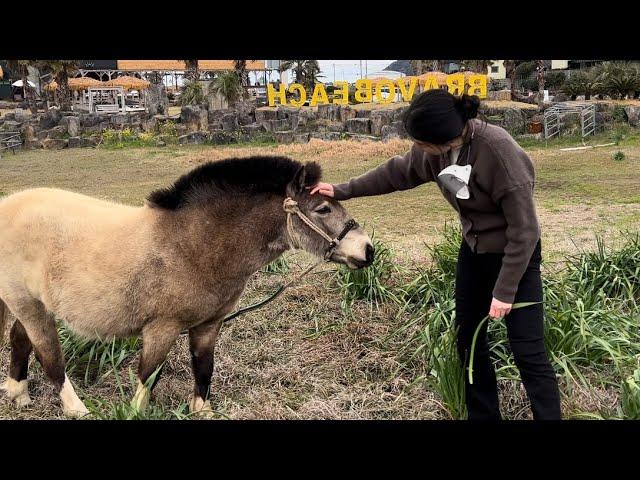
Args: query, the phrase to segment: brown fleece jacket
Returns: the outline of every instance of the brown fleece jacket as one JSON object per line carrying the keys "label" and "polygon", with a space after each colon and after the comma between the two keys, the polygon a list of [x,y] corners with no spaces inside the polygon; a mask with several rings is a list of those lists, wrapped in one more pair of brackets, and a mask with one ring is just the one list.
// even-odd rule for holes
{"label": "brown fleece jacket", "polygon": [[455,194],[449,192],[437,178],[440,171],[450,165],[449,155],[430,155],[414,144],[409,152],[402,156],[396,156],[372,170],[343,184],[334,185],[336,200],[345,200],[356,197],[384,194],[399,190],[406,190],[428,182],[435,181],[450,204],[459,212],[464,238],[471,249],[477,253],[504,253],[501,271],[493,291],[493,296],[502,302],[513,303],[518,286],[541,234],[533,198],[535,177],[533,165],[529,157],[508,133],[500,127],[475,119],[470,121],[464,144],[459,154],[457,165],[472,164],[472,170],[469,182],[470,199],[457,199]]}

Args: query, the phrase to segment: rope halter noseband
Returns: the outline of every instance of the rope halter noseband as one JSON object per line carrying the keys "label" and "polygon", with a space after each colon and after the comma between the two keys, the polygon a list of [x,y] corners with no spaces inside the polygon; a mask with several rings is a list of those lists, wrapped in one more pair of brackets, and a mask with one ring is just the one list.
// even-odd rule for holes
{"label": "rope halter noseband", "polygon": [[324,256],[325,260],[330,260],[336,248],[340,242],[347,234],[351,230],[358,227],[357,222],[352,219],[348,220],[340,233],[334,238],[332,238],[316,225],[304,214],[300,210],[297,202],[290,197],[286,197],[283,203],[283,209],[287,214],[287,231],[291,241],[292,246],[297,249],[301,249],[298,235],[293,228],[292,219],[293,214],[297,215],[300,219],[303,222],[328,242],[328,246],[325,250]]}

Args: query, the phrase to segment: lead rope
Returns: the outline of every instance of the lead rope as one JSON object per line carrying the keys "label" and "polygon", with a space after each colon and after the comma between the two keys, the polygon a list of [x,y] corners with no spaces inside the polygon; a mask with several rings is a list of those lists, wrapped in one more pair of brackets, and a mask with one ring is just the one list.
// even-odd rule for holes
{"label": "lead rope", "polygon": [[[286,225],[291,245],[296,249],[300,249],[300,244],[299,239],[293,228],[292,219],[292,214],[296,214],[299,218],[313,230],[320,235],[332,245],[335,246],[339,241],[330,237],[303,214],[299,209],[297,202],[288,196],[283,203],[283,209],[287,214]],[[255,304],[245,307],[227,316],[223,320],[223,324],[246,312],[258,309],[276,298],[286,289],[300,280],[322,263],[329,260],[325,255],[325,259],[319,260],[289,282],[282,285],[271,295],[264,300]]]}

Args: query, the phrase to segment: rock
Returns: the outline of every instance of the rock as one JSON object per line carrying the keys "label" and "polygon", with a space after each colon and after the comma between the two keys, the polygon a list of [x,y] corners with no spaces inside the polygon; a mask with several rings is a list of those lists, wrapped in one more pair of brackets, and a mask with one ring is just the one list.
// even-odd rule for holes
{"label": "rock", "polygon": [[88,114],[82,114],[79,116],[80,126],[84,128],[88,127],[92,127],[98,125],[102,120],[101,116],[93,113]]}
{"label": "rock", "polygon": [[400,138],[400,135],[396,126],[394,125],[384,125],[381,129],[381,134],[382,140],[386,142],[387,141],[391,139],[398,138]]}
{"label": "rock", "polygon": [[130,123],[130,119],[129,114],[123,113],[117,113],[119,114],[114,114],[110,116],[109,123],[117,127],[125,127],[123,126]]}
{"label": "rock", "polygon": [[305,108],[301,108],[299,112],[300,120],[304,119],[306,123],[308,123],[317,119],[318,118],[317,111],[315,110]]}
{"label": "rock", "polygon": [[326,125],[326,130],[330,132],[343,132],[345,129],[345,124],[337,122],[333,122]]}
{"label": "rock", "polygon": [[16,116],[14,112],[10,112],[8,113],[7,113],[1,118],[5,121],[16,121]]}
{"label": "rock", "polygon": [[141,123],[141,129],[145,132],[157,132],[158,128],[158,120],[154,117],[144,120]]}
{"label": "rock", "polygon": [[159,139],[156,139],[156,143],[155,143],[157,147],[164,147],[168,144],[164,141]]}
{"label": "rock", "polygon": [[352,118],[345,122],[347,132],[352,133],[367,134],[371,134],[371,120],[367,118]]}
{"label": "rock", "polygon": [[357,134],[347,133],[348,137],[352,140],[361,142],[366,141],[364,142],[373,141],[379,141],[380,139],[379,137],[370,135]]}
{"label": "rock", "polygon": [[97,124],[94,126],[84,128],[84,132],[91,133],[101,133],[106,130],[110,128],[110,126],[108,121],[104,121]]}
{"label": "rock", "polygon": [[187,132],[193,132],[206,130],[209,121],[208,118],[208,112],[207,110],[196,105],[188,105],[182,107],[181,111],[180,120],[181,124],[186,128]]}
{"label": "rock", "polygon": [[208,111],[208,122],[211,123],[220,123],[220,122],[222,118],[225,114],[232,113],[232,111],[228,109],[211,109],[211,107]]}
{"label": "rock", "polygon": [[266,122],[270,120],[276,120],[278,117],[278,112],[276,108],[272,107],[262,107],[255,110],[255,119],[257,123],[261,123]]}
{"label": "rock", "polygon": [[36,138],[35,138],[31,140],[25,140],[23,144],[23,148],[28,149],[42,149],[43,145],[42,141],[41,141]]}
{"label": "rock", "polygon": [[356,118],[357,114],[357,111],[350,106],[348,105],[341,105],[339,108],[339,119],[341,122],[345,122],[349,119]]}
{"label": "rock", "polygon": [[78,117],[74,116],[63,116],[59,124],[59,126],[63,127],[70,137],[75,137],[79,135],[80,127],[80,121]]}
{"label": "rock", "polygon": [[372,111],[373,110],[365,109],[360,109],[356,111],[356,118],[370,118]]}
{"label": "rock", "polygon": [[277,131],[281,131],[291,129],[291,124],[289,119],[282,119],[278,120],[270,120],[263,123],[266,130],[272,132]]}
{"label": "rock", "polygon": [[62,119],[62,115],[60,111],[56,109],[50,109],[45,113],[40,116],[40,122],[39,124],[42,129],[50,129],[58,125]]}
{"label": "rock", "polygon": [[408,107],[409,106],[403,106],[393,110],[393,121],[402,121],[405,113]]}
{"label": "rock", "polygon": [[48,130],[44,130],[38,134],[38,139],[47,139],[45,138],[54,139],[62,139],[66,133],[66,128],[60,125]]}
{"label": "rock", "polygon": [[30,116],[27,110],[17,109],[15,111],[15,121],[21,122],[25,122],[29,120]]}
{"label": "rock", "polygon": [[195,131],[197,132],[192,132],[178,137],[178,142],[180,145],[189,144],[201,144],[205,143],[208,139],[208,133],[205,131]]}
{"label": "rock", "polygon": [[334,104],[320,104],[317,108],[317,117],[320,119],[327,119],[333,121],[340,121],[340,110],[341,106]]}
{"label": "rock", "polygon": [[215,131],[210,134],[209,139],[212,143],[219,145],[223,144],[237,143],[237,139],[234,136],[227,132],[221,131]]}
{"label": "rock", "polygon": [[376,110],[371,113],[371,135],[382,136],[382,127],[386,125],[390,125],[393,121],[393,111],[389,110]]}
{"label": "rock", "polygon": [[53,150],[57,150],[66,148],[69,142],[65,139],[55,138],[46,138],[42,143],[44,149]]}
{"label": "rock", "polygon": [[230,132],[238,130],[239,126],[238,119],[238,115],[235,113],[224,114],[221,119],[222,129]]}
{"label": "rock", "polygon": [[331,141],[340,140],[342,137],[343,133],[337,132],[313,132],[310,134],[310,138],[318,139],[327,141]]}
{"label": "rock", "polygon": [[627,116],[628,123],[632,126],[636,127],[640,126],[640,106],[629,105],[624,107],[625,112]]}
{"label": "rock", "polygon": [[298,113],[298,109],[294,107],[285,106],[280,104],[277,108],[277,114],[276,119],[285,119],[289,118],[290,115],[294,115]]}
{"label": "rock", "polygon": [[17,121],[9,120],[10,121],[5,121],[3,125],[3,130],[8,131],[19,131],[19,130],[22,125],[22,123]]}
{"label": "rock", "polygon": [[287,130],[285,131],[274,131],[273,134],[275,139],[277,143],[293,143],[294,139],[294,132],[291,130]]}
{"label": "rock", "polygon": [[37,140],[35,129],[32,125],[26,124],[28,125],[23,125],[20,130],[20,133],[22,138],[25,143],[28,141]]}
{"label": "rock", "polygon": [[241,129],[243,133],[254,134],[261,133],[266,131],[263,125],[257,123],[253,123],[248,125],[242,126],[242,129]]}
{"label": "rock", "polygon": [[308,143],[310,139],[310,134],[308,133],[305,133],[301,134],[295,134],[294,137],[294,143]]}
{"label": "rock", "polygon": [[400,137],[400,138],[405,139],[409,138],[409,136],[406,131],[404,126],[404,122],[399,120],[398,121],[394,121],[391,125],[392,126],[396,129]]}
{"label": "rock", "polygon": [[157,84],[152,82],[151,85],[144,91],[145,99],[145,106],[148,110],[149,114],[153,115],[160,114],[166,114],[168,111],[168,100],[165,88],[162,83]]}
{"label": "rock", "polygon": [[189,132],[189,130],[187,126],[182,124],[179,124],[175,126],[175,131],[177,136],[180,136],[185,134]]}
{"label": "rock", "polygon": [[503,128],[512,134],[520,134],[524,133],[525,127],[525,117],[521,109],[513,108],[508,108],[503,111]]}
{"label": "rock", "polygon": [[75,136],[68,139],[68,148],[80,148],[95,147],[97,144],[97,140],[94,138],[88,138]]}
{"label": "rock", "polygon": [[499,90],[497,91],[489,91],[487,95],[487,100],[498,101],[510,101],[511,99],[511,91],[509,90]]}

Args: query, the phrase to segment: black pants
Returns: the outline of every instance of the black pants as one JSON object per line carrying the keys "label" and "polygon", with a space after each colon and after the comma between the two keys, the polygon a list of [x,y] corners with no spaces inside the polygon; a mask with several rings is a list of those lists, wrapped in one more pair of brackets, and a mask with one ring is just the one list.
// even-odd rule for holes
{"label": "black pants", "polygon": [[[463,239],[459,254],[456,282],[456,321],[458,328],[457,346],[459,355],[465,366],[466,400],[469,419],[500,420],[496,375],[490,359],[487,340],[487,321],[479,333],[475,348],[473,386],[468,381],[468,363],[473,335],[478,325],[489,312],[493,289],[501,267],[503,254],[475,254]],[[559,390],[554,371],[547,356],[543,338],[543,308],[542,303],[514,310],[505,317],[510,346],[531,404],[534,420],[546,419],[559,420],[561,416]],[[514,302],[542,301],[542,285],[540,269],[541,255],[541,245],[539,241],[518,287]]]}

